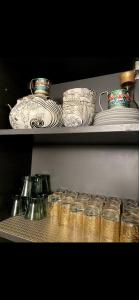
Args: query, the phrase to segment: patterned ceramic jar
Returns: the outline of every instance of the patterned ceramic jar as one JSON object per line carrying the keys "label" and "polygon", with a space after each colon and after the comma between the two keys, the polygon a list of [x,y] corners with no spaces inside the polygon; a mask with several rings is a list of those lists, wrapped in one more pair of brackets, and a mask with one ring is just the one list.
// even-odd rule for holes
{"label": "patterned ceramic jar", "polygon": [[62,106],[57,104],[56,102],[51,99],[49,94],[50,92],[50,83],[48,79],[42,78],[31,79],[30,85],[31,93],[33,94],[20,98],[22,99],[18,99],[16,104],[13,108],[8,104],[9,107],[11,111],[9,115],[9,120],[12,128],[17,129],[26,129],[37,128],[56,127],[60,127],[63,125],[62,116]]}
{"label": "patterned ceramic jar", "polygon": [[127,89],[117,89],[119,90],[114,90],[109,93],[108,91],[103,91],[105,92],[100,93],[99,100],[99,105],[102,111],[103,111],[103,109],[101,105],[101,96],[105,94],[107,95],[108,105],[108,109],[120,107],[130,107],[130,97],[129,93]]}

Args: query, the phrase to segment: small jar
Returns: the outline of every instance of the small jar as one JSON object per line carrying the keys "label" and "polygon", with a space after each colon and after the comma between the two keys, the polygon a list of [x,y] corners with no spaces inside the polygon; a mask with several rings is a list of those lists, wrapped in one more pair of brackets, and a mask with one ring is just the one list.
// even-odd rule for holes
{"label": "small jar", "polygon": [[120,238],[120,242],[131,242],[138,243],[139,241],[139,217],[132,215],[128,212],[127,213],[123,213],[121,219],[121,223]]}
{"label": "small jar", "polygon": [[83,241],[83,232],[84,214],[84,204],[80,202],[75,202],[75,203],[71,205],[70,212],[69,222],[70,230],[70,235],[71,241],[75,242],[79,242]]}
{"label": "small jar", "polygon": [[99,207],[90,205],[88,205],[84,211],[84,241],[87,242],[99,242],[100,238],[100,228],[101,222],[100,211]]}
{"label": "small jar", "polygon": [[120,222],[120,215],[118,211],[112,208],[105,208],[105,206],[102,212],[101,221],[101,226],[100,241],[103,242],[119,242],[119,238]]}

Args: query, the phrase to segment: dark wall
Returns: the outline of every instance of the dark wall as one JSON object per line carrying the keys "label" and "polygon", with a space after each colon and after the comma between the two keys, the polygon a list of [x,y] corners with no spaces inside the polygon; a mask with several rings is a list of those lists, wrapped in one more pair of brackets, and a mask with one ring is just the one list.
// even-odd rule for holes
{"label": "dark wall", "polygon": [[24,56],[10,57],[4,58],[5,63],[12,69],[16,70],[20,78],[20,82],[27,90],[27,85],[29,81],[33,78],[40,77],[45,77],[50,79],[54,85],[56,83],[64,82],[86,78],[108,74],[115,73],[134,68],[134,57],[130,56],[108,57],[82,57],[78,56],[74,57],[59,57],[37,56],[31,55],[33,56]]}
{"label": "dark wall", "polygon": [[24,136],[1,136],[0,139],[0,220],[10,215],[10,213],[12,205],[12,195],[16,194],[18,191],[21,183],[21,179],[22,177],[30,174],[31,168],[32,146],[32,139]]}
{"label": "dark wall", "polygon": [[6,128],[10,128],[9,119],[9,109],[7,105],[8,103],[12,106],[14,106],[17,100],[22,94],[22,89],[20,85],[20,79],[17,71],[15,67],[11,68],[11,67],[4,59],[0,59],[0,129]]}

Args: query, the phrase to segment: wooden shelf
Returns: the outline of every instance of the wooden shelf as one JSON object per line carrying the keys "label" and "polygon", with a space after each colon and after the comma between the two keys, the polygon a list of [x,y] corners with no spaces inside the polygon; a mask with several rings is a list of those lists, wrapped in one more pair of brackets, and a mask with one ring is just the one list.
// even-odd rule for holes
{"label": "wooden shelf", "polygon": [[34,143],[43,144],[74,144],[78,145],[83,144],[81,145],[88,144],[103,144],[103,145],[107,144],[118,145],[118,144],[122,145],[126,144],[131,145],[129,144],[135,145],[139,144],[139,124],[123,124],[121,125],[116,125],[94,126],[71,128],[61,127],[63,128],[53,128],[31,129],[21,129],[23,130],[15,129],[6,129],[0,130],[0,136],[27,136],[32,138]]}

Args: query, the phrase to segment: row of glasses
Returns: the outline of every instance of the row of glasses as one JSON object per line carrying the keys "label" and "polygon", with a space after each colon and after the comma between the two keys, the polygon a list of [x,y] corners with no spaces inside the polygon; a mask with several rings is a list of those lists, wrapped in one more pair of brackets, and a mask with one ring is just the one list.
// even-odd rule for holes
{"label": "row of glasses", "polygon": [[12,214],[12,216],[20,215],[24,215],[26,219],[34,220],[38,220],[42,219],[47,216],[47,211],[48,203],[47,198],[48,200],[48,196],[51,192],[50,181],[50,176],[48,175],[37,174],[33,176],[26,176],[22,179],[22,183],[19,189],[19,194],[14,196],[14,201],[11,214]]}
{"label": "row of glasses", "polygon": [[[121,232],[121,238],[120,235],[120,219],[124,217],[125,213],[121,214],[125,209],[125,202],[132,217],[131,223],[133,223],[133,219],[137,219],[137,223],[139,219],[139,209],[134,201],[129,199],[124,200],[116,197],[108,197],[100,195],[93,195],[85,193],[81,193],[70,191],[66,189],[61,189],[52,194],[48,197],[49,209],[49,218],[50,224],[59,225],[59,234],[60,240],[72,241],[77,242],[120,242],[118,241],[133,239],[137,241],[139,236],[139,226],[132,224],[133,229],[130,233],[128,237]],[[124,228],[128,226],[131,230],[131,224],[128,225],[129,220],[125,222],[125,219],[122,226],[124,233]]]}
{"label": "row of glasses", "polygon": [[[25,218],[33,220],[39,220],[47,216],[51,224],[60,225],[59,230],[59,234],[67,240],[71,240],[77,242],[85,241],[86,242],[110,242],[129,241],[133,240],[138,242],[139,238],[139,210],[138,203],[134,200],[126,199],[122,199],[115,197],[107,197],[100,195],[93,195],[85,193],[81,193],[70,191],[66,189],[61,189],[51,194],[46,192],[48,184],[48,180],[46,185],[42,179],[42,175],[36,175],[30,178],[24,178],[24,183],[21,192],[21,196],[17,195],[15,196],[15,200],[13,208],[13,215],[20,214],[24,214]],[[130,213],[130,219],[127,215],[127,212]],[[126,230],[127,234],[125,232],[125,227],[130,229]]]}

